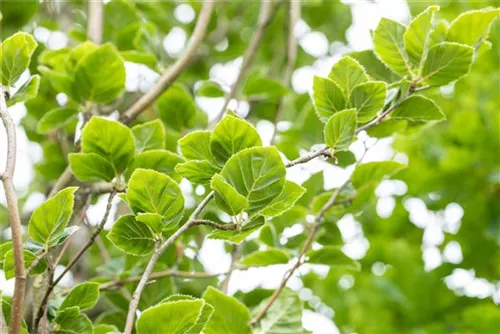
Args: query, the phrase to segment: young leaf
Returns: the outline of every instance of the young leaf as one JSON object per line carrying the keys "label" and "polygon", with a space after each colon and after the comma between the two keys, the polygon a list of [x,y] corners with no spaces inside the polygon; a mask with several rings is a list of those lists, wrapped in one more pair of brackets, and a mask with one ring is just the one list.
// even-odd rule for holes
{"label": "young leaf", "polygon": [[267,248],[269,249],[254,252],[248,255],[241,260],[240,264],[251,267],[260,267],[279,264],[286,264],[290,261],[290,256],[287,252],[280,249],[274,248]]}
{"label": "young leaf", "polygon": [[37,95],[39,87],[40,79],[40,75],[34,75],[17,90],[9,100],[7,100],[7,106],[11,106],[17,103],[26,101],[33,98]]}
{"label": "young leaf", "polygon": [[210,149],[210,142],[212,134],[210,131],[195,131],[188,134],[179,140],[179,145],[182,156],[188,160],[201,160],[214,161],[212,153]]}
{"label": "young leaf", "polygon": [[349,98],[349,104],[351,108],[357,109],[357,121],[360,123],[364,123],[374,118],[383,107],[385,102],[387,91],[387,83],[380,81],[370,81],[354,87]]}
{"label": "young leaf", "polygon": [[359,188],[367,184],[372,183],[377,183],[381,181],[384,177],[392,175],[401,170],[405,168],[406,166],[402,164],[395,161],[383,161],[379,162],[371,162],[362,164],[358,166],[354,171],[351,178],[352,183],[355,188]]}
{"label": "young leaf", "polygon": [[469,72],[472,62],[474,49],[471,47],[466,45],[448,42],[445,42],[434,45],[429,51],[422,72],[423,80],[433,86],[442,86],[457,80],[464,76]]}
{"label": "young leaf", "polygon": [[398,22],[383,17],[380,21],[373,34],[374,50],[380,60],[396,73],[402,75],[407,75],[411,73],[411,68],[408,57],[404,47],[404,35],[406,27]]}
{"label": "young leaf", "polygon": [[217,83],[212,81],[206,81],[197,89],[196,94],[197,96],[206,97],[216,98],[219,97],[224,97],[225,93],[221,86]]}
{"label": "young leaf", "polygon": [[176,165],[175,171],[191,182],[195,184],[209,184],[214,174],[220,171],[220,169],[209,162],[205,160],[192,160],[187,162]]}
{"label": "young leaf", "polygon": [[456,18],[451,24],[448,30],[447,40],[453,42],[464,44],[477,48],[488,36],[491,27],[494,20],[500,17],[500,10],[497,8],[487,8],[479,10],[474,10],[463,13]]}
{"label": "young leaf", "polygon": [[61,235],[66,227],[73,211],[74,198],[74,194],[78,188],[76,187],[69,187],[61,191],[34,210],[29,223],[29,234],[30,238],[39,243],[44,245],[45,249],[55,246],[61,237]]}
{"label": "young leaf", "polygon": [[[214,307],[206,302],[201,310],[196,323],[189,329],[189,333],[202,333],[206,324],[211,317],[214,311]],[[160,304],[163,303],[176,301],[189,300],[199,300],[199,299],[188,295],[176,294],[177,295],[172,295],[162,300]]]}
{"label": "young leaf", "polygon": [[71,153],[69,156],[69,162],[72,173],[79,181],[86,182],[95,182],[102,181],[111,182],[114,178],[116,173],[112,164],[108,160],[97,154],[93,153]]}
{"label": "young leaf", "polygon": [[391,114],[391,119],[405,119],[411,121],[440,121],[445,119],[446,117],[441,110],[441,108],[432,100],[424,96],[418,95],[413,95],[404,100]]}
{"label": "young leaf", "polygon": [[74,307],[67,308],[58,313],[54,320],[56,324],[56,332],[59,334],[93,334],[93,328],[92,323],[86,315],[80,313],[78,307],[74,306]]}
{"label": "young leaf", "polygon": [[163,334],[167,333],[172,334],[181,334],[192,333],[191,329],[194,327],[198,327],[198,319],[207,303],[203,300],[180,300],[178,301],[166,302],[146,309],[136,323],[136,329],[138,334]]}
{"label": "young leaf", "polygon": [[147,225],[156,233],[161,233],[163,229],[163,225],[162,222],[164,218],[160,214],[154,213],[140,213],[136,215],[136,220]]}
{"label": "young leaf", "polygon": [[27,69],[30,64],[32,56],[37,46],[37,43],[31,35],[23,32],[18,32],[3,41],[0,46],[0,74],[1,84],[9,87],[14,86],[15,82],[19,79],[22,73]]}
{"label": "young leaf", "polygon": [[165,124],[167,126],[175,130],[180,131],[191,126],[195,119],[197,114],[197,107],[191,95],[185,87],[179,84],[175,84],[164,92],[157,100],[156,105],[160,118]]}
{"label": "young leaf", "polygon": [[257,217],[257,218],[243,226],[240,230],[214,230],[207,236],[211,239],[216,239],[228,241],[234,243],[240,243],[247,237],[254,232],[260,229],[265,223],[265,219],[261,216]]}
{"label": "young leaf", "polygon": [[220,291],[209,286],[202,297],[205,301],[214,307],[214,311],[211,317],[208,321],[203,331],[204,334],[217,334],[228,333],[249,334],[253,332],[249,324],[250,320],[250,314],[246,306],[239,302],[236,298],[226,295]]}
{"label": "young leaf", "polygon": [[119,122],[105,119],[105,118],[93,116],[82,131],[82,149],[83,153],[95,153],[105,158],[114,165],[116,172],[120,173],[124,171],[129,163],[133,159],[135,152],[135,141],[131,130]]}
{"label": "young leaf", "polygon": [[140,256],[148,255],[153,249],[156,241],[152,231],[147,225],[141,222],[137,221],[133,215],[123,215],[117,220],[108,234],[107,237],[116,247],[129,254]]}
{"label": "young leaf", "polygon": [[220,174],[237,192],[248,200],[249,204],[248,213],[250,214],[259,211],[270,203],[282,192],[285,182],[286,171],[285,166],[276,148],[272,147],[254,147],[242,151],[236,154],[229,159]]}
{"label": "young leaf", "polygon": [[346,98],[341,88],[333,81],[327,78],[315,76],[313,83],[313,102],[317,115],[322,122],[326,122],[330,116],[339,111],[345,109],[346,105]]}
{"label": "young leaf", "polygon": [[[3,270],[5,275],[5,279],[10,279],[15,277],[15,273],[14,254],[11,246],[9,250],[6,250],[5,247],[0,248],[1,252],[0,255],[3,261]],[[46,270],[48,265],[47,260],[43,257],[38,263],[29,273],[32,276],[43,273]],[[30,251],[26,249],[23,250],[24,262],[24,266],[27,270],[37,258],[37,255]]]}
{"label": "young leaf", "polygon": [[125,68],[123,60],[113,44],[108,43],[101,46],[84,56],[78,64],[75,73],[75,83],[77,83],[74,88],[76,94],[82,101],[90,101],[98,103],[107,103],[118,97],[125,88]]}
{"label": "young leaf", "polygon": [[99,283],[91,282],[86,282],[73,287],[69,293],[64,299],[62,303],[59,308],[59,311],[72,307],[77,306],[80,311],[91,309],[97,302],[99,298]]}
{"label": "young leaf", "polygon": [[364,50],[366,51],[355,52],[349,53],[349,56],[353,58],[361,64],[364,68],[369,76],[375,80],[380,80],[389,83],[399,80],[399,75],[396,74],[388,68],[386,66],[375,54],[372,50]]}
{"label": "young leaf", "polygon": [[211,181],[211,188],[216,192],[215,200],[220,209],[233,216],[238,214],[247,208],[249,204],[246,198],[238,193],[221,175],[215,174]]}
{"label": "young leaf", "polygon": [[410,61],[417,69],[420,69],[426,56],[431,40],[431,34],[433,29],[435,12],[439,10],[439,6],[430,6],[411,21],[404,35],[404,45]]}
{"label": "young leaf", "polygon": [[334,64],[330,72],[328,77],[334,81],[343,89],[346,96],[348,96],[353,88],[359,84],[363,83],[368,81],[368,76],[366,73],[364,68],[355,59],[348,56],[343,56],[338,62]]}
{"label": "young leaf", "polygon": [[136,156],[129,165],[126,172],[126,179],[129,179],[133,172],[138,168],[154,170],[161,173],[169,175],[173,180],[180,181],[182,177],[175,171],[175,167],[180,163],[184,163],[184,159],[173,153],[169,151],[165,150],[151,150],[140,153]]}
{"label": "young leaf", "polygon": [[336,151],[347,150],[350,144],[354,141],[355,137],[355,132],[357,123],[356,114],[356,109],[348,109],[335,114],[329,119],[325,126],[324,131],[325,142],[328,146]]}
{"label": "young leaf", "polygon": [[[288,288],[285,288],[277,299],[268,310],[259,325],[254,332],[256,334],[291,333],[303,333],[302,320],[302,302],[297,293]],[[268,301],[266,299],[257,309],[264,306],[262,305]]]}
{"label": "young leaf", "polygon": [[69,124],[74,120],[77,119],[79,110],[75,107],[61,107],[50,110],[44,115],[40,120],[37,125],[37,133],[44,134],[57,129],[62,128]]}
{"label": "young leaf", "polygon": [[317,250],[311,250],[306,253],[308,263],[318,264],[322,264],[334,267],[343,267],[357,271],[361,268],[358,262],[350,258],[343,253],[340,247],[331,246],[327,246]]}
{"label": "young leaf", "polygon": [[158,118],[156,120],[141,124],[132,127],[132,131],[135,138],[136,146],[136,150],[138,154],[144,151],[159,149],[165,149],[165,144],[166,138],[165,129],[162,123]]}
{"label": "young leaf", "polygon": [[265,217],[270,218],[276,217],[291,209],[304,193],[305,193],[306,189],[291,181],[286,181],[282,191],[278,197],[277,197],[267,206],[261,212]]}
{"label": "young leaf", "polygon": [[157,213],[164,217],[163,223],[166,225],[176,225],[182,216],[184,207],[184,198],[177,183],[168,176],[164,174],[151,170],[140,169],[136,169],[130,179],[126,193],[129,206],[135,214],[142,213]]}
{"label": "young leaf", "polygon": [[244,149],[262,145],[261,139],[257,131],[251,124],[240,118],[229,115],[226,115],[216,126],[211,136],[210,147],[212,153],[217,163],[222,167],[230,157]]}

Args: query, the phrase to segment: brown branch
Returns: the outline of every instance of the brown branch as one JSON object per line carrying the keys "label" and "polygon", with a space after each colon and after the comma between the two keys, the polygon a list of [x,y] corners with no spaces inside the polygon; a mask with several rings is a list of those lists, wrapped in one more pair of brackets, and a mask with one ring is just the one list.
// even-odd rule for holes
{"label": "brown branch", "polygon": [[[291,79],[296,61],[297,53],[297,40],[294,33],[294,29],[297,23],[300,19],[301,5],[300,1],[291,0],[289,3],[288,28],[287,49],[287,61],[283,77],[283,82],[286,87],[290,87]],[[284,97],[281,97],[278,103],[276,114],[274,120],[274,131],[271,140],[272,144],[278,131],[277,129],[277,125],[281,118],[283,113]]]}
{"label": "brown branch", "polygon": [[46,306],[50,295],[53,290],[62,279],[65,275],[78,261],[81,257],[94,242],[106,223],[110,213],[112,206],[112,202],[116,192],[112,191],[109,196],[106,210],[102,219],[100,223],[95,230],[87,242],[78,252],[73,258],[63,271],[56,279],[52,281],[47,290],[45,294],[41,304],[38,310],[36,319],[35,324],[35,328],[37,327],[39,322],[45,311]]}
{"label": "brown branch", "polygon": [[331,157],[331,152],[330,148],[326,147],[326,148],[307,154],[287,163],[286,166],[288,168],[301,164],[308,162],[313,159],[320,156],[329,157]]}
{"label": "brown branch", "polygon": [[121,117],[121,123],[128,124],[131,122],[154,102],[163,92],[169,88],[190,63],[203,39],[205,36],[215,1],[204,1],[199,17],[192,35],[189,41],[184,54],[160,77],[154,88],[145,94],[128,109]]}
{"label": "brown branch", "polygon": [[23,305],[25,290],[26,273],[24,266],[24,259],[22,239],[22,230],[17,197],[13,181],[16,162],[16,152],[17,148],[16,139],[16,130],[15,125],[8,112],[6,101],[6,91],[0,85],[0,115],[6,131],[7,139],[7,158],[5,171],[0,176],[3,185],[6,198],[10,224],[12,235],[12,240],[14,260],[15,282],[14,293],[12,303],[11,317],[10,324],[12,333],[19,333],[21,330],[21,325],[23,317]]}
{"label": "brown branch", "polygon": [[212,122],[212,125],[216,124],[223,116],[228,106],[231,99],[235,97],[238,89],[245,77],[246,73],[249,69],[254,59],[265,32],[266,29],[272,20],[273,16],[273,9],[274,5],[273,1],[265,0],[261,0],[261,5],[257,27],[250,41],[250,43],[244,54],[241,68],[235,81],[226,95],[223,106]]}
{"label": "brown branch", "polygon": [[103,30],[103,15],[104,5],[102,0],[92,0],[88,2],[88,10],[87,33],[87,38],[91,41],[96,44],[101,44],[102,40]]}

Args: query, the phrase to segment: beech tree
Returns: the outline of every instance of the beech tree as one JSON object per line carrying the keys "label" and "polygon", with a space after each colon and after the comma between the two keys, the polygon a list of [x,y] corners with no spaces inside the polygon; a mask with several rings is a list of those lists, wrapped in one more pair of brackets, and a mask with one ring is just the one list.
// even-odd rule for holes
{"label": "beech tree", "polygon": [[[6,279],[13,279],[13,292],[2,285],[0,323],[1,333],[162,333],[177,334],[310,333],[303,317],[312,313],[334,322],[341,333],[492,333],[499,331],[499,205],[499,25],[494,23],[500,11],[484,2],[409,2],[413,16],[403,23],[383,16],[371,34],[373,49],[354,51],[346,38],[354,3],[336,1],[186,2],[149,2],[125,0],[65,1],[1,1],[1,75],[0,114],[5,134],[0,145],[4,165],[0,173],[5,201],[0,210],[2,226],[0,267]],[[283,276],[273,289],[264,286],[229,291],[239,271],[257,277],[274,265]],[[208,241],[222,246],[231,263],[225,272],[208,271],[210,263],[222,262],[220,253],[201,260],[200,252]],[[22,165],[16,159],[21,135],[42,153],[33,166]],[[319,70],[303,92],[292,83],[300,70],[317,65],[326,60],[329,70]],[[304,34],[321,33],[331,45],[325,52],[304,46]],[[214,70],[236,60],[237,70],[229,84],[217,79]],[[490,289],[485,296],[458,284],[455,276],[464,275]],[[28,187],[18,190],[14,179],[29,169],[35,173]],[[378,140],[394,151],[388,156],[375,156]],[[356,241],[369,245],[360,256],[348,251]],[[99,222],[91,224],[89,210],[98,208]],[[170,40],[176,31],[185,38]],[[315,163],[321,166],[317,173],[309,167]],[[25,112],[20,122],[15,112]]]}

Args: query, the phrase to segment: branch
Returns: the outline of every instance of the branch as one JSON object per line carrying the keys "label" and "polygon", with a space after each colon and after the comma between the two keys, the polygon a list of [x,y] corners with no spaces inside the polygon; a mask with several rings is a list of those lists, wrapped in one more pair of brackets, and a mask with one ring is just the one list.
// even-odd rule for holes
{"label": "branch", "polygon": [[237,264],[241,256],[242,248],[242,244],[234,244],[232,248],[231,257],[231,261],[229,271],[228,271],[226,276],[222,282],[221,285],[221,291],[227,294],[229,282],[231,278],[232,274],[237,267]]}
{"label": "branch", "polygon": [[331,157],[331,152],[330,148],[326,147],[326,148],[307,154],[287,163],[286,166],[288,168],[301,164],[308,162],[313,159],[320,156],[329,157]]}
{"label": "branch", "polygon": [[265,0],[261,0],[261,4],[257,28],[252,37],[249,45],[244,54],[242,66],[235,81],[226,95],[223,106],[212,122],[212,124],[219,122],[228,106],[231,99],[235,97],[236,93],[252,63],[257,52],[258,47],[262,40],[265,31],[272,19],[273,9],[273,1]]}
{"label": "branch", "polygon": [[15,125],[8,112],[6,101],[6,92],[2,86],[0,86],[0,115],[6,131],[7,141],[7,154],[6,167],[4,173],[0,175],[0,179],[2,180],[8,208],[10,225],[12,233],[12,239],[14,259],[15,279],[15,285],[13,298],[10,324],[12,333],[19,333],[21,329],[21,324],[23,317],[23,305],[25,289],[26,274],[24,266],[24,262],[22,238],[22,230],[17,197],[13,181],[14,172],[15,170],[17,145],[16,142],[16,130]]}
{"label": "branch", "polygon": [[[286,87],[290,87],[290,82],[296,60],[297,54],[297,40],[294,33],[294,29],[297,23],[300,19],[301,5],[300,1],[291,0],[289,4],[288,28],[287,51],[287,63],[285,69],[283,78],[283,82]],[[284,97],[281,97],[278,103],[276,114],[274,120],[274,131],[271,139],[272,144],[277,133],[277,125],[281,118],[283,111]]]}
{"label": "branch", "polygon": [[154,102],[163,92],[169,88],[190,63],[206,33],[215,1],[204,1],[199,17],[192,35],[188,43],[187,47],[183,56],[176,61],[171,68],[164,72],[152,90],[145,94],[128,109],[121,117],[121,123],[128,124],[131,122]]}
{"label": "branch", "polygon": [[96,44],[101,44],[102,40],[103,24],[103,10],[104,8],[102,0],[93,0],[88,2],[88,10],[87,33],[87,38],[91,41]]}
{"label": "branch", "polygon": [[37,266],[42,259],[44,259],[47,254],[45,249],[42,249],[37,255],[33,262],[31,264],[27,269],[26,271],[29,275],[33,269]]}
{"label": "branch", "polygon": [[106,210],[102,219],[100,223],[95,230],[87,242],[78,252],[73,258],[63,271],[56,279],[52,281],[47,290],[45,294],[39,309],[38,310],[36,319],[35,324],[35,328],[37,328],[39,322],[45,311],[46,306],[50,295],[53,290],[65,275],[78,261],[81,257],[94,242],[97,237],[103,228],[109,216],[112,206],[112,202],[116,192],[112,191],[109,196]]}
{"label": "branch", "polygon": [[293,275],[296,270],[302,265],[304,257],[306,253],[310,248],[318,232],[321,225],[321,222],[325,214],[332,206],[336,204],[336,201],[341,192],[350,182],[350,177],[334,192],[328,201],[324,205],[318,214],[314,217],[314,224],[313,228],[306,241],[300,253],[296,262],[292,268],[285,274],[281,282],[279,287],[273,294],[269,299],[265,305],[253,319],[252,318],[251,324],[254,325],[260,321],[279,296],[285,287],[288,281]]}

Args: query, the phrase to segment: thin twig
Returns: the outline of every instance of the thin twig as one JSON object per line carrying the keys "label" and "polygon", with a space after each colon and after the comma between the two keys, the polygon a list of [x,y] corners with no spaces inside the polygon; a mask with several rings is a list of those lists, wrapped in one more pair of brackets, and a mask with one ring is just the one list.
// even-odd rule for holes
{"label": "thin twig", "polygon": [[331,149],[327,147],[326,148],[316,151],[310,153],[306,155],[300,157],[294,160],[287,163],[286,166],[288,168],[295,166],[299,164],[302,164],[314,159],[315,158],[321,156],[327,157],[331,157]]}
{"label": "thin twig", "polygon": [[4,172],[0,177],[2,181],[6,198],[12,235],[12,240],[14,260],[15,282],[10,324],[12,333],[19,333],[21,329],[21,325],[23,317],[23,305],[25,289],[26,273],[24,266],[24,259],[22,239],[22,230],[17,197],[13,182],[13,178],[15,169],[17,144],[16,143],[16,130],[15,125],[8,112],[6,101],[6,92],[2,86],[0,86],[0,115],[6,131],[7,139],[7,154],[6,167]]}
{"label": "thin twig", "polygon": [[249,45],[244,54],[241,68],[235,81],[228,92],[225,97],[224,104],[212,122],[212,126],[221,120],[230,102],[236,95],[239,88],[245,77],[246,73],[251,66],[263,37],[266,29],[272,20],[274,3],[268,0],[261,0],[261,3],[257,27],[252,37]]}
{"label": "thin twig", "polygon": [[39,264],[42,259],[44,259],[47,254],[45,249],[42,249],[37,255],[33,262],[30,265],[26,270],[29,275],[33,269]]}
{"label": "thin twig", "polygon": [[205,36],[215,1],[204,1],[199,17],[192,35],[189,41],[183,56],[178,59],[159,79],[154,88],[145,94],[128,109],[121,117],[122,123],[127,124],[131,122],[154,102],[163,92],[169,88],[190,63],[203,39]]}
{"label": "thin twig", "polygon": [[112,202],[116,192],[112,191],[109,196],[106,210],[102,219],[100,223],[95,230],[87,242],[77,253],[59,276],[51,282],[45,294],[39,309],[37,313],[37,319],[35,322],[35,327],[37,327],[40,320],[45,310],[49,296],[55,287],[62,279],[65,275],[78,261],[81,257],[94,242],[106,223],[112,208]]}
{"label": "thin twig", "polygon": [[[290,87],[291,78],[295,64],[297,55],[297,40],[294,33],[294,29],[297,23],[300,19],[301,5],[301,1],[290,0],[289,4],[288,27],[287,50],[287,61],[283,77],[283,82],[286,87]],[[278,131],[277,129],[277,125],[281,118],[283,113],[284,97],[281,97],[278,102],[276,113],[274,120],[274,131],[271,140],[272,144]]]}

